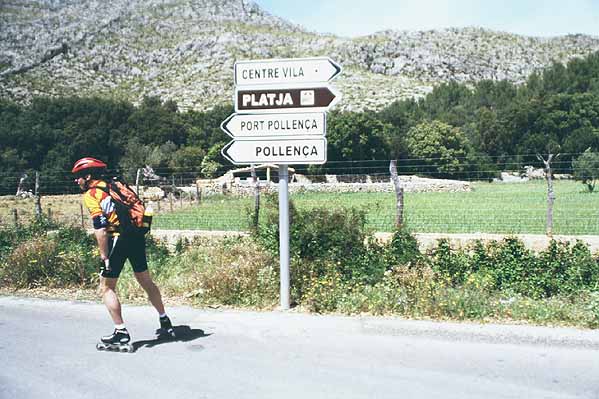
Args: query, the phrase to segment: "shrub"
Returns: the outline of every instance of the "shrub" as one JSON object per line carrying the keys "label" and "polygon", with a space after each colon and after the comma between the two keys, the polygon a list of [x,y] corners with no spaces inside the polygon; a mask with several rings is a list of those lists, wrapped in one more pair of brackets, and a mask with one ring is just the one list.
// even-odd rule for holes
{"label": "shrub", "polygon": [[573,160],[572,165],[574,173],[574,179],[583,183],[586,187],[588,192],[593,192],[596,184],[597,179],[599,179],[599,153],[594,152],[593,153],[589,147],[584,153],[580,155],[577,159]]}
{"label": "shrub", "polygon": [[523,295],[532,298],[546,298],[558,295],[571,295],[584,290],[593,290],[599,288],[599,264],[592,256],[587,246],[581,242],[570,244],[551,241],[547,249],[536,254],[526,248],[522,242],[516,238],[507,238],[501,241],[493,241],[487,244],[478,242],[470,249],[452,249],[447,240],[439,240],[438,246],[429,260],[432,268],[440,278],[451,283],[455,287],[462,285],[474,276],[486,291],[498,291]]}
{"label": "shrub", "polygon": [[395,231],[388,245],[387,260],[388,268],[395,265],[406,265],[411,263],[420,261],[422,257],[418,247],[418,243],[415,237],[408,232],[405,228],[400,228]]}
{"label": "shrub", "polygon": [[[351,208],[330,208],[322,207],[303,210],[297,210],[291,201],[290,206],[290,255],[292,259],[292,275],[296,281],[304,281],[304,277],[324,277],[323,264],[334,264],[344,281],[360,281],[375,283],[381,279],[385,270],[385,248],[373,240],[367,240],[368,234],[366,227],[366,213],[362,210]],[[265,216],[254,236],[259,243],[273,255],[278,256],[279,248],[279,234],[278,207],[273,198],[269,196],[264,207]],[[299,296],[304,291],[300,287]],[[297,283],[301,287],[303,283]]]}
{"label": "shrub", "polygon": [[303,284],[306,288],[302,298],[301,304],[311,311],[317,313],[332,312],[337,310],[338,302],[341,297],[347,288],[343,281],[340,273],[334,265],[327,265],[325,274],[318,276],[303,276]]}
{"label": "shrub", "polygon": [[66,243],[61,239],[59,234],[52,236],[46,235],[29,239],[17,244],[0,266],[0,278],[6,285],[18,288],[30,288],[39,286],[58,287],[66,287],[76,285],[86,285],[91,283],[97,266],[90,256],[90,247],[76,243]]}
{"label": "shrub", "polygon": [[200,303],[265,307],[274,305],[278,298],[278,269],[273,258],[259,249],[250,239],[233,239],[220,241],[198,240],[188,250],[166,262],[164,270],[158,281],[168,291],[175,294],[194,297]]}
{"label": "shrub", "polygon": [[446,239],[439,239],[437,247],[433,252],[433,255],[430,260],[433,270],[443,279],[450,282],[454,285],[459,285],[463,283],[466,277],[470,272],[470,263],[467,254],[461,250],[456,251],[452,249],[448,240]]}

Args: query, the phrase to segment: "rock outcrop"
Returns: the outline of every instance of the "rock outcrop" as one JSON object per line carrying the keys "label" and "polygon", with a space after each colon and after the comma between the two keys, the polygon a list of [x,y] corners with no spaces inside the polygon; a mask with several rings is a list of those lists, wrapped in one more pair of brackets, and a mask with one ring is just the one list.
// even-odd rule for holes
{"label": "rock outcrop", "polygon": [[397,99],[424,96],[437,84],[448,81],[473,82],[483,79],[504,79],[521,83],[533,72],[550,65],[552,61],[563,62],[599,51],[599,37],[580,35],[546,38],[527,37],[477,28],[451,29],[421,32],[387,31],[354,39],[314,33],[268,13],[252,2],[243,0],[6,0],[0,3],[0,96],[27,103],[35,95],[96,95],[123,98],[138,103],[146,96],[157,95],[166,100],[174,100],[183,109],[209,109],[219,104],[230,104],[233,86],[233,65],[236,60],[247,59],[329,56],[344,66],[344,72],[334,83],[343,92],[342,109],[378,109]]}

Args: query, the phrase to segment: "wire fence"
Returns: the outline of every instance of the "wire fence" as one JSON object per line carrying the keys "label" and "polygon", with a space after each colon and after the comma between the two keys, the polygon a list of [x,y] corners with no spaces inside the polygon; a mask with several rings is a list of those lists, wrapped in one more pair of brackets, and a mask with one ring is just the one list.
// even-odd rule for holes
{"label": "wire fence", "polygon": [[[432,233],[470,233],[543,234],[548,233],[570,235],[599,235],[599,194],[588,192],[583,184],[572,179],[569,161],[555,160],[549,182],[544,169],[516,163],[502,172],[492,169],[484,169],[464,164],[459,171],[438,170],[444,165],[439,160],[429,159],[401,160],[397,166],[403,211],[402,224],[413,232]],[[154,169],[142,168],[124,171],[114,171],[126,176],[129,183],[153,209],[155,214],[153,229],[244,231],[249,229],[259,192],[260,214],[264,221],[267,207],[277,207],[278,169],[275,165],[256,165],[254,171],[258,181],[253,180],[251,168],[233,166],[221,169],[214,178],[197,178],[201,175],[197,169]],[[364,210],[368,227],[374,231],[389,232],[397,228],[398,194],[392,182],[388,160],[377,161],[331,162],[326,164],[326,174],[321,166],[290,167],[290,198],[297,209],[351,207]],[[14,184],[14,193],[0,196],[0,228],[27,223],[42,214],[51,219],[66,224],[91,227],[90,219],[82,204],[79,189],[68,171],[37,174],[37,183],[34,175],[0,174],[1,178]],[[549,212],[552,217],[551,226],[547,226]],[[449,180],[448,174],[458,177]]]}

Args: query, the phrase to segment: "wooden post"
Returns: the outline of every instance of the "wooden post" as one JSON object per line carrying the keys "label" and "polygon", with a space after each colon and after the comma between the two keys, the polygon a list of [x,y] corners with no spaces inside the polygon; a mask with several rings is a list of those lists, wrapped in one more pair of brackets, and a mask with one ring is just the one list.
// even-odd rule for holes
{"label": "wooden post", "polygon": [[260,199],[260,194],[259,181],[256,172],[255,167],[252,163],[251,168],[251,173],[254,189],[254,196],[255,202],[253,220],[253,226],[256,231],[258,231],[259,221]]}
{"label": "wooden post", "polygon": [[182,192],[181,191],[179,200],[180,206],[181,209],[183,206],[183,198],[184,192]]}
{"label": "wooden post", "polygon": [[160,206],[162,198],[159,198],[157,202],[157,212],[160,212],[161,208],[161,206]]}
{"label": "wooden post", "polygon": [[[555,193],[553,189],[553,183],[552,176],[551,163],[554,158],[554,154],[548,154],[548,157],[546,161],[540,154],[537,154],[537,158],[544,163],[545,167],[544,169],[545,173],[545,177],[547,182],[548,188],[547,204],[546,227],[546,235],[551,238],[553,235],[553,207],[556,197]],[[560,155],[561,154],[556,154],[555,159]]]}
{"label": "wooden post", "polygon": [[139,168],[137,169],[136,178],[136,192],[138,196],[140,196],[139,181],[140,183],[141,169]]}
{"label": "wooden post", "polygon": [[12,211],[13,215],[13,219],[15,227],[17,227],[18,229],[19,223],[18,217],[18,213],[17,209],[13,209]]}
{"label": "wooden post", "polygon": [[28,176],[26,175],[28,174],[23,174],[19,180],[19,181],[16,194],[14,195],[17,197],[19,197],[22,193],[24,191],[23,188],[24,183]]}
{"label": "wooden post", "polygon": [[197,205],[200,205],[201,201],[201,189],[199,184],[196,180],[196,199]]}
{"label": "wooden post", "polygon": [[48,220],[51,221],[52,219],[52,209],[50,208],[48,208]]}
{"label": "wooden post", "polygon": [[83,205],[81,204],[80,203],[80,208],[81,224],[82,228],[85,228],[85,221]]}
{"label": "wooden post", "polygon": [[172,191],[170,197],[170,211],[173,212],[173,207],[174,197],[176,190],[175,177],[176,176],[172,175]]}
{"label": "wooden post", "polygon": [[403,226],[403,219],[404,197],[404,190],[401,186],[399,178],[397,172],[397,160],[391,160],[389,168],[391,176],[391,179],[394,185],[396,196],[396,219],[395,224],[398,229]]}
{"label": "wooden post", "polygon": [[171,191],[171,193],[169,193],[169,200],[170,208],[170,212],[173,212],[173,199],[174,195]]}
{"label": "wooden post", "polygon": [[36,219],[40,219],[42,215],[41,200],[39,178],[40,177],[38,171],[36,171],[35,174],[35,209]]}

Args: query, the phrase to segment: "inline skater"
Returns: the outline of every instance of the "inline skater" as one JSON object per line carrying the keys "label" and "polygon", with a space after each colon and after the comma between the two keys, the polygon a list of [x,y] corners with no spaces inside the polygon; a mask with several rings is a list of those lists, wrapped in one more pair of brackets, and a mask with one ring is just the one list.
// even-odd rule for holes
{"label": "inline skater", "polygon": [[107,165],[100,160],[88,157],[77,160],[72,169],[76,182],[83,193],[83,202],[89,211],[93,223],[94,233],[98,246],[101,259],[100,276],[100,293],[115,326],[112,334],[103,336],[97,346],[98,350],[109,350],[132,351],[133,349],[129,343],[131,338],[123,320],[120,302],[116,292],[116,285],[124,263],[128,259],[133,269],[136,280],[145,291],[150,302],[159,314],[160,329],[156,331],[161,336],[169,336],[174,337],[174,330],[171,322],[165,311],[159,288],[154,283],[148,270],[147,264],[144,234],[132,233],[121,228],[124,224],[117,215],[115,200],[109,194],[106,172]]}

